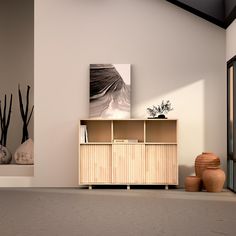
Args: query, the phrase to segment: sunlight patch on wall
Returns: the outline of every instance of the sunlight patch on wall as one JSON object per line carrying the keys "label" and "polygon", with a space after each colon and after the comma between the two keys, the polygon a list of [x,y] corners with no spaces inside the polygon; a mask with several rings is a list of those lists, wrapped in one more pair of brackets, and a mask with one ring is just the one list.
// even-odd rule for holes
{"label": "sunlight patch on wall", "polygon": [[193,83],[161,96],[158,96],[154,99],[152,99],[147,102],[141,104],[137,104],[134,108],[132,114],[133,117],[148,117],[148,114],[146,112],[146,108],[155,105],[160,104],[162,100],[170,100],[174,108],[175,109],[168,114],[167,115],[168,118],[174,118],[178,119],[179,123],[178,129],[179,151],[179,161],[180,169],[183,165],[188,169],[184,172],[180,173],[180,177],[184,178],[184,175],[193,173],[194,169],[193,169],[195,157],[203,151],[204,151],[205,138],[204,132],[205,128],[204,126],[205,97],[204,80],[200,80],[194,83]]}

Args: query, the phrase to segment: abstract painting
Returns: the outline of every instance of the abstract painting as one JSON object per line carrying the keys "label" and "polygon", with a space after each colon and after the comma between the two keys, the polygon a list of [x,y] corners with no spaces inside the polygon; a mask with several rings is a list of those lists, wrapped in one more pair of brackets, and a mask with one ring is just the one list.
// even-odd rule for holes
{"label": "abstract painting", "polygon": [[130,64],[91,64],[90,67],[90,118],[104,118],[121,119],[130,118],[130,87],[131,83],[130,74]]}

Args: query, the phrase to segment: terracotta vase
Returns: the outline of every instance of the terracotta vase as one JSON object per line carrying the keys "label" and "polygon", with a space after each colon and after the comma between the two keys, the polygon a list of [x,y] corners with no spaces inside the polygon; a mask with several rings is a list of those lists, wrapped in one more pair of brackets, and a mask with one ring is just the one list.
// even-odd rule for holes
{"label": "terracotta vase", "polygon": [[225,180],[225,174],[223,170],[218,167],[208,167],[203,173],[203,182],[205,187],[208,192],[220,192],[222,191]]}
{"label": "terracotta vase", "polygon": [[196,157],[195,162],[195,168],[196,176],[202,178],[202,175],[204,171],[207,167],[216,167],[220,166],[220,158],[215,155],[214,153],[208,152],[203,152],[202,154]]}
{"label": "terracotta vase", "polygon": [[197,192],[201,190],[201,179],[197,176],[187,176],[185,179],[185,191],[193,192]]}

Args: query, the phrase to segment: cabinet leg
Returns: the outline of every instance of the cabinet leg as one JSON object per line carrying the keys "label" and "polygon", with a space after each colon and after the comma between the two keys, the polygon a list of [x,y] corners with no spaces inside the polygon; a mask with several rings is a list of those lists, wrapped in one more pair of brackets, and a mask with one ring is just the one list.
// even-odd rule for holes
{"label": "cabinet leg", "polygon": [[127,190],[130,190],[130,185],[127,185]]}
{"label": "cabinet leg", "polygon": [[92,190],[92,185],[89,185],[89,190]]}
{"label": "cabinet leg", "polygon": [[168,185],[165,185],[165,190],[168,190],[169,189]]}

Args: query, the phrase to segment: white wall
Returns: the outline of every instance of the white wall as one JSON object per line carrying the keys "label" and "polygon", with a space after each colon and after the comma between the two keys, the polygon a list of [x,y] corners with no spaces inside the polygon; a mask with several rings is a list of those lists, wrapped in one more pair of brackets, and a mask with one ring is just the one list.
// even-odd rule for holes
{"label": "white wall", "polygon": [[[23,123],[20,113],[18,97],[18,84],[21,84],[22,94],[25,103],[26,88],[28,84],[31,86],[30,101],[30,108],[33,104],[34,82],[34,5],[33,0],[1,0],[0,3],[0,100],[4,101],[4,95],[7,94],[8,101],[7,105],[9,106],[10,95],[12,92],[13,96],[12,115],[8,135],[7,146],[13,154],[18,146],[21,144]],[[31,138],[33,138],[33,116],[29,126],[29,133]]]}
{"label": "white wall", "polygon": [[35,0],[35,157],[35,178],[27,185],[40,186],[77,186],[77,129],[78,119],[88,117],[89,101],[89,63],[132,63],[132,117],[146,117],[146,107],[158,103],[163,99],[170,99],[176,109],[168,117],[179,119],[179,157],[181,186],[185,176],[193,172],[194,157],[203,151],[213,151],[219,155],[225,168],[226,156],[226,133],[225,36],[224,30],[167,2],[159,0],[99,0]]}
{"label": "white wall", "polygon": [[226,58],[227,62],[229,60],[236,55],[236,20],[234,20],[231,24],[226,30]]}

